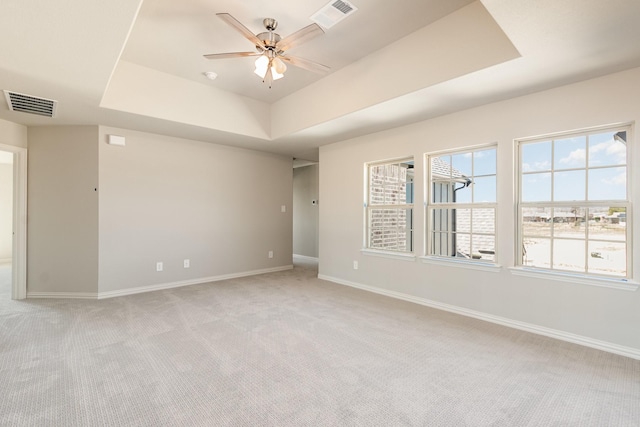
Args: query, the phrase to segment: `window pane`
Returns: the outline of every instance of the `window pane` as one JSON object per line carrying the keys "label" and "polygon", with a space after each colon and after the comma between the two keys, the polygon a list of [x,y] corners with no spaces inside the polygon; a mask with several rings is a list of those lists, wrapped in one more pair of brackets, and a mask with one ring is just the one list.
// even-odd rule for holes
{"label": "window pane", "polygon": [[446,231],[451,231],[451,227],[450,212],[448,209],[433,209],[431,216],[431,221],[432,230],[439,232]]}
{"label": "window pane", "polygon": [[522,176],[522,201],[527,202],[547,201],[551,201],[551,173],[534,173],[532,174],[527,174]]}
{"label": "window pane", "polygon": [[584,170],[580,170],[576,171],[558,172],[554,173],[554,194],[553,201],[571,201],[576,200],[578,201],[585,200],[586,179]]}
{"label": "window pane", "polygon": [[384,210],[376,209],[371,209],[369,212],[369,220],[370,228],[379,228],[383,226],[384,215],[383,214]]}
{"label": "window pane", "polygon": [[472,153],[466,153],[462,154],[456,154],[452,156],[452,166],[453,170],[457,176],[462,175],[469,177],[472,176]]}
{"label": "window pane", "polygon": [[432,180],[447,179],[451,177],[451,156],[442,156],[438,157],[433,157],[431,161],[431,170]]}
{"label": "window pane", "polygon": [[619,277],[628,277],[627,264],[631,247],[628,241],[627,210],[631,203],[628,185],[627,144],[628,130],[613,129],[592,134],[583,132],[551,141],[519,144],[521,164],[519,201],[522,205],[519,232],[523,247],[522,265],[579,273],[589,273]]}
{"label": "window pane", "polygon": [[437,232],[432,234],[432,249],[431,254],[441,256],[454,256],[455,254],[452,247],[451,240],[451,233],[439,233]]}
{"label": "window pane", "polygon": [[385,172],[384,164],[380,166],[371,166],[369,174],[369,203],[372,205],[377,205],[384,204],[384,183],[385,177],[384,170]]}
{"label": "window pane", "polygon": [[536,237],[551,237],[551,224],[550,220],[551,216],[551,208],[523,208],[522,213],[522,234],[525,236]]}
{"label": "window pane", "polygon": [[468,233],[471,232],[471,209],[456,209],[452,211],[454,216],[453,223],[455,227],[453,231],[464,232]]}
{"label": "window pane", "polygon": [[554,239],[553,244],[553,268],[555,269],[569,271],[582,272],[586,272],[585,257],[585,241],[581,240],[576,240]]}
{"label": "window pane", "polygon": [[396,164],[388,164],[384,166],[385,168],[385,178],[386,182],[393,183],[395,183],[399,181],[399,166]]}
{"label": "window pane", "polygon": [[433,182],[432,187],[431,197],[433,203],[448,203],[453,201],[453,188],[452,183],[448,182],[441,181],[437,182]]}
{"label": "window pane", "polygon": [[456,182],[454,185],[454,195],[456,203],[472,203],[472,185],[465,186],[464,183]]}
{"label": "window pane", "polygon": [[625,200],[627,196],[626,193],[626,184],[627,176],[626,167],[617,167],[613,168],[589,169],[588,180],[589,189],[588,194],[589,200]]}
{"label": "window pane", "polygon": [[626,241],[626,233],[627,217],[625,208],[613,208],[604,207],[600,208],[591,208],[589,211],[589,238],[599,240]]}
{"label": "window pane", "polygon": [[556,140],[554,143],[554,168],[557,169],[584,168],[586,165],[586,136],[578,136],[578,137]]}
{"label": "window pane", "polygon": [[588,273],[604,274],[620,276],[626,276],[626,263],[627,259],[626,252],[626,246],[624,243],[610,242],[599,242],[589,241],[589,252]]}
{"label": "window pane", "polygon": [[431,255],[453,256],[466,259],[482,259],[488,261],[495,261],[495,207],[477,209],[470,207],[451,209],[451,207],[462,204],[489,203],[496,204],[496,148],[490,148],[477,151],[462,152],[430,158],[431,166],[431,203],[447,203],[448,209],[429,209],[429,224],[431,235]]}
{"label": "window pane", "polygon": [[371,229],[371,236],[370,247],[376,249],[395,250],[398,240],[397,231],[394,229]]}
{"label": "window pane", "polygon": [[384,192],[385,194],[385,204],[391,205],[394,204],[402,204],[406,203],[406,168],[396,164],[391,165],[386,165],[386,180]]}
{"label": "window pane", "polygon": [[475,257],[487,261],[495,261],[495,239],[493,236],[477,235],[473,235],[472,240],[472,251]]}
{"label": "window pane", "polygon": [[551,239],[533,238],[525,238],[523,241],[523,257],[522,264],[525,266],[544,268],[550,268],[551,264],[550,260],[551,258]]}
{"label": "window pane", "polygon": [[586,227],[585,222],[586,212],[586,208],[575,207],[573,208],[555,208],[553,211],[553,225],[554,237],[576,238],[583,239],[587,236],[585,235]]}
{"label": "window pane", "polygon": [[487,175],[496,175],[496,150],[494,147],[493,149],[483,150],[474,152],[474,156],[473,158],[474,164],[474,168],[473,172],[474,176]]}
{"label": "window pane", "polygon": [[376,249],[399,251],[411,251],[413,242],[413,233],[411,226],[412,209],[371,209],[370,214],[369,247]]}
{"label": "window pane", "polygon": [[485,202],[496,202],[496,176],[488,176],[486,177],[482,177],[474,178],[474,182],[472,186],[474,194],[474,202],[478,203]]}
{"label": "window pane", "polygon": [[459,233],[454,233],[453,238],[455,243],[456,253],[456,257],[467,258],[467,259],[471,258],[471,240],[469,234]]}
{"label": "window pane", "polygon": [[541,171],[546,171],[551,170],[551,141],[547,141],[543,142],[522,144],[522,172]]}
{"label": "window pane", "polygon": [[615,165],[622,165],[626,164],[626,143],[627,135],[625,131],[619,132],[613,131],[589,136],[589,167],[593,167]]}
{"label": "window pane", "polygon": [[473,209],[472,215],[473,221],[473,233],[491,234],[495,234],[495,209],[486,208],[488,209]]}
{"label": "window pane", "polygon": [[414,202],[414,185],[413,178],[407,182],[406,185],[406,192],[405,197],[407,205],[408,204],[413,204]]}

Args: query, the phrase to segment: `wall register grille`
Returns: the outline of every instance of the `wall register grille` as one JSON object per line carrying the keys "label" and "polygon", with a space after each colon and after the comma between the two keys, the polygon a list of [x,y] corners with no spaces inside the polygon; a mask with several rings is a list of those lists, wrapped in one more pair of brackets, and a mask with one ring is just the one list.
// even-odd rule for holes
{"label": "wall register grille", "polygon": [[10,110],[20,112],[38,115],[48,117],[55,117],[57,106],[57,101],[5,90],[4,91],[5,97]]}
{"label": "wall register grille", "polygon": [[356,11],[358,10],[354,5],[346,1],[340,0],[333,0],[313,15],[310,19],[325,28],[330,28]]}

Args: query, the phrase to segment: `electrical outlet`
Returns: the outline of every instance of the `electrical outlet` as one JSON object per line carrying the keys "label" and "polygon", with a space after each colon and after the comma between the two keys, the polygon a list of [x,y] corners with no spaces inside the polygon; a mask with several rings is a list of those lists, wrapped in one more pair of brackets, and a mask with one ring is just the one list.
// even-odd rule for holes
{"label": "electrical outlet", "polygon": [[163,270],[163,262],[157,262],[156,265],[156,271],[158,272],[162,272]]}
{"label": "electrical outlet", "polygon": [[281,205],[281,212],[284,213],[286,212],[286,205]]}
{"label": "electrical outlet", "polygon": [[268,258],[273,258],[274,254],[273,251],[269,251],[268,254]]}
{"label": "electrical outlet", "polygon": [[190,268],[190,260],[188,259],[184,259],[183,264],[184,268]]}
{"label": "electrical outlet", "polygon": [[354,270],[358,270],[359,266],[358,261],[353,261],[353,268]]}

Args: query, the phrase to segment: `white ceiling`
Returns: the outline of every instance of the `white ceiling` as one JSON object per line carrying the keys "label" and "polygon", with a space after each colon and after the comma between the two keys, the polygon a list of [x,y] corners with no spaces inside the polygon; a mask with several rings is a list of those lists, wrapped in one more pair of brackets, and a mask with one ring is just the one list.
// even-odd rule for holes
{"label": "white ceiling", "polygon": [[[253,72],[253,58],[205,60],[202,54],[252,50],[252,44],[214,15],[218,12],[229,12],[254,32],[262,32],[262,18],[273,17],[279,21],[278,31],[283,37],[311,23],[309,17],[327,3],[323,0],[284,0],[231,2],[218,0],[90,0],[63,2],[44,0],[2,0],[0,17],[0,88],[58,100],[58,115],[53,119],[9,111],[5,103],[0,100],[0,118],[30,126],[58,124],[102,124],[281,153],[313,160],[317,159],[317,147],[327,143],[609,73],[640,66],[640,0],[488,0],[352,1],[360,10],[310,42],[291,50],[292,54],[331,66],[330,75],[322,76],[292,67],[269,89]],[[220,76],[214,81],[207,80],[202,73],[212,70]]]}
{"label": "white ceiling", "polygon": [[[312,23],[310,17],[326,4],[328,0],[286,1],[272,1],[250,0],[239,2],[211,1],[145,0],[143,4],[122,56],[124,60],[270,103],[282,98],[320,79],[322,75],[292,67],[286,72],[286,78],[276,82],[270,91],[253,72],[255,57],[211,61],[203,58],[202,54],[256,50],[252,44],[214,14],[221,12],[229,13],[256,34],[266,31],[262,21],[268,17],[278,20],[277,33],[284,37]],[[430,0],[394,2],[378,0],[355,1],[356,12],[330,29],[325,30],[325,34],[291,50],[291,54],[330,66],[333,72],[419,29],[472,2],[474,0]],[[218,78],[213,82],[208,82],[202,73],[209,70],[218,73]]]}

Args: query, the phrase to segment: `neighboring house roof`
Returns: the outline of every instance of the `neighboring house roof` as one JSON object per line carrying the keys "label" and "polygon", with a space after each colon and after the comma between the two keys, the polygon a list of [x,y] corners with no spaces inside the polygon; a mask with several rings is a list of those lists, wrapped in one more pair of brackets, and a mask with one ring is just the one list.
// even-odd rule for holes
{"label": "neighboring house roof", "polygon": [[445,161],[438,157],[431,157],[431,173],[432,179],[440,181],[445,180],[449,180],[455,182],[470,182],[470,179],[468,177]]}

